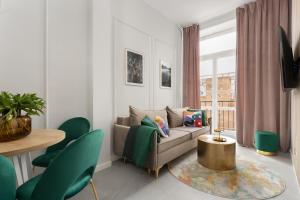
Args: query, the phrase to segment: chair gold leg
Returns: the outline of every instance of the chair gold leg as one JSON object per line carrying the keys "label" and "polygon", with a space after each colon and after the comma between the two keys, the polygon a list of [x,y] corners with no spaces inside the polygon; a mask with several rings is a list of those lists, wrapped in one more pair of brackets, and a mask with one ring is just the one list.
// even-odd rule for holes
{"label": "chair gold leg", "polygon": [[152,169],[148,168],[148,175],[151,175],[151,170]]}
{"label": "chair gold leg", "polygon": [[96,200],[100,200],[97,192],[96,189],[95,185],[92,179],[91,178],[90,183],[91,186]]}

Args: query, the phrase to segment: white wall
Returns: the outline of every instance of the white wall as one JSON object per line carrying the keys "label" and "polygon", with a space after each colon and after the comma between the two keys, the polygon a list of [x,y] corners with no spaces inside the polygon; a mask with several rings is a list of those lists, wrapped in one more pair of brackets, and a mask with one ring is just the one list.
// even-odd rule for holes
{"label": "white wall", "polygon": [[[47,101],[47,111],[45,116],[33,118],[33,128],[42,127],[55,128],[67,118],[75,116],[82,116],[90,119],[94,129],[100,128],[104,130],[106,134],[101,153],[101,168],[110,166],[112,157],[112,125],[117,115],[127,112],[129,104],[144,108],[160,108],[166,105],[176,105],[175,95],[177,97],[176,78],[180,75],[176,72],[181,59],[178,55],[180,51],[181,34],[176,25],[166,19],[140,0],[76,0],[4,0],[5,9],[0,11],[0,91],[5,90],[16,92],[34,92]],[[125,75],[123,59],[125,47],[142,51],[145,55],[147,72],[146,77],[147,82],[144,88],[126,87],[121,77]],[[161,58],[169,62],[173,67],[173,89],[160,89],[158,85],[158,63]],[[137,92],[141,94],[140,98],[133,97]],[[118,100],[127,97],[124,102]]]}
{"label": "white wall", "polygon": [[75,116],[81,116],[90,118],[90,97],[88,80],[89,64],[88,49],[89,27],[88,4],[86,0],[48,0],[47,9],[47,19],[46,23],[47,37],[46,43],[47,81],[47,90],[48,114],[48,127],[57,127],[62,121]]}
{"label": "white wall", "polygon": [[[102,164],[100,168],[108,166],[114,157],[112,150],[112,127],[117,115],[128,115],[128,105],[133,105],[143,108],[157,108],[163,105],[175,105],[176,101],[171,97],[175,97],[176,93],[176,68],[180,66],[176,62],[181,59],[176,56],[180,51],[181,34],[177,26],[166,19],[143,2],[139,0],[129,0],[125,1],[119,0],[93,0],[92,44],[91,42],[93,55],[92,59],[93,95],[93,120],[94,128],[101,128],[105,130],[106,134],[106,139],[103,147],[101,156]],[[129,48],[143,53],[145,61],[145,87],[125,86],[125,48]],[[158,57],[169,60],[171,65],[174,66],[174,86],[172,90],[164,89],[161,93],[157,81],[158,59]],[[154,100],[162,97],[162,101]]]}
{"label": "white wall", "polygon": [[[112,0],[113,8],[114,42],[114,47],[115,95],[115,116],[128,116],[128,106],[131,105],[142,108],[149,109],[161,109],[167,105],[172,106],[178,105],[176,98],[178,93],[177,88],[177,72],[180,66],[180,60],[178,60],[176,55],[179,54],[179,49],[181,38],[181,33],[177,26],[169,21],[142,1],[138,0],[130,0],[126,1],[116,0]],[[141,53],[144,60],[144,87],[125,85],[126,80],[125,63],[126,58],[125,49],[129,49]],[[161,60],[167,62],[172,68],[172,89],[161,88],[159,83],[160,77],[159,65]]]}
{"label": "white wall", "polygon": [[[300,117],[300,85],[298,88],[293,90],[292,92],[291,101],[291,116],[292,114],[291,120],[291,124],[292,136],[291,140],[292,144],[291,151],[292,158],[296,174],[298,179],[298,183],[300,184],[300,123],[299,125]],[[299,22],[300,16],[300,0],[293,0],[292,3],[292,44],[295,54],[295,58],[300,57],[300,26]]]}
{"label": "white wall", "polygon": [[[45,91],[45,67],[44,63],[45,59],[44,52],[44,39],[45,41],[44,33],[45,29],[44,28],[45,15],[44,11],[45,5],[45,1],[37,0],[20,1],[16,0],[5,1],[5,7],[3,12],[0,12],[0,90],[15,92],[34,92],[45,99],[46,94]],[[45,127],[45,117],[35,117],[33,121],[33,127]]]}
{"label": "white wall", "polygon": [[47,111],[45,117],[36,117],[33,121],[33,127],[57,127],[61,122],[70,117],[75,116],[80,116],[89,117],[88,90],[88,74],[86,70],[88,66],[87,43],[88,34],[87,21],[87,4],[85,0],[53,0],[49,1],[43,0],[30,0],[26,1],[10,0],[5,0],[5,11],[0,13],[0,75],[0,90],[6,90],[14,92],[34,92],[45,99],[47,103]]}
{"label": "white wall", "polygon": [[92,26],[92,37],[91,41],[92,57],[92,81],[93,91],[92,95],[93,101],[92,103],[93,107],[93,128],[100,128],[104,130],[105,134],[105,139],[102,147],[101,154],[101,168],[108,167],[111,163],[111,145],[113,117],[113,78],[112,55],[112,27],[111,4],[111,0],[93,0],[92,8],[92,19],[93,17]]}

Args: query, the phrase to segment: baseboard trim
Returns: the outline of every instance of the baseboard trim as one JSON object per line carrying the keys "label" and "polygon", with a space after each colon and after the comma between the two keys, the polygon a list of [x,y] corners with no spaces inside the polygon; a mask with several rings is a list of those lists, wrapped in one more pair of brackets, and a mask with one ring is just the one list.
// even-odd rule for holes
{"label": "baseboard trim", "polygon": [[103,170],[108,168],[112,166],[112,161],[108,161],[97,165],[95,171],[96,173]]}
{"label": "baseboard trim", "polygon": [[297,173],[295,164],[296,160],[295,159],[295,154],[294,156],[293,151],[290,151],[290,152],[292,163],[293,166],[292,166],[296,179],[297,184],[298,182],[298,186],[300,189],[300,178]]}

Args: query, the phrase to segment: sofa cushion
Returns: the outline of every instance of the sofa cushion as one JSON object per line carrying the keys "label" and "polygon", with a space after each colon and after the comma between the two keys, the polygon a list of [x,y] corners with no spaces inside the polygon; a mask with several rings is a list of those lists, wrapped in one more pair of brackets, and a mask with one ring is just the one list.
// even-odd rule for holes
{"label": "sofa cushion", "polygon": [[167,115],[168,119],[169,127],[172,128],[178,127],[183,125],[183,112],[187,110],[189,108],[174,108],[166,107]]}
{"label": "sofa cushion", "polygon": [[167,119],[167,114],[166,109],[160,110],[144,110],[136,108],[132,106],[129,106],[130,120],[130,125],[132,126],[136,125],[140,125],[144,117],[147,116],[152,120],[154,121],[156,116],[159,116],[163,118],[163,119]]}
{"label": "sofa cushion", "polygon": [[191,140],[191,133],[190,133],[186,131],[182,131],[178,130],[170,129],[170,134],[168,138],[162,138],[160,143],[158,145],[158,153],[164,152],[165,151],[173,147],[183,143],[189,140]]}
{"label": "sofa cushion", "polygon": [[209,133],[210,127],[206,126],[200,127],[202,128],[198,127],[189,127],[181,126],[183,127],[177,127],[172,129],[178,131],[183,131],[191,134],[191,139],[194,139],[201,135],[208,133]]}
{"label": "sofa cushion", "polygon": [[128,126],[130,126],[130,117],[117,117],[117,122],[115,122],[119,125]]}

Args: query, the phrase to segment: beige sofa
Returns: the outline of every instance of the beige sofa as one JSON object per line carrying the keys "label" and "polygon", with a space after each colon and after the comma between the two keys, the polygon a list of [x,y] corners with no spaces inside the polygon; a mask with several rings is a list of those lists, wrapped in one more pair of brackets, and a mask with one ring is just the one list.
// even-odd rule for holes
{"label": "beige sofa", "polygon": [[148,117],[153,118],[158,115],[168,120],[170,128],[170,136],[167,138],[161,138],[160,143],[157,143],[157,137],[154,138],[154,145],[153,150],[146,164],[146,168],[148,168],[148,172],[155,171],[155,176],[158,177],[159,171],[163,165],[164,165],[178,157],[193,149],[197,146],[197,137],[203,134],[210,133],[210,127],[206,126],[201,128],[193,127],[184,127],[182,123],[183,119],[183,109],[171,109],[167,107],[167,109],[156,111],[144,111],[130,106],[130,117],[118,117],[117,121],[114,125],[114,151],[117,156],[122,156],[125,143],[128,132],[131,125],[137,125],[145,115],[150,116]]}

